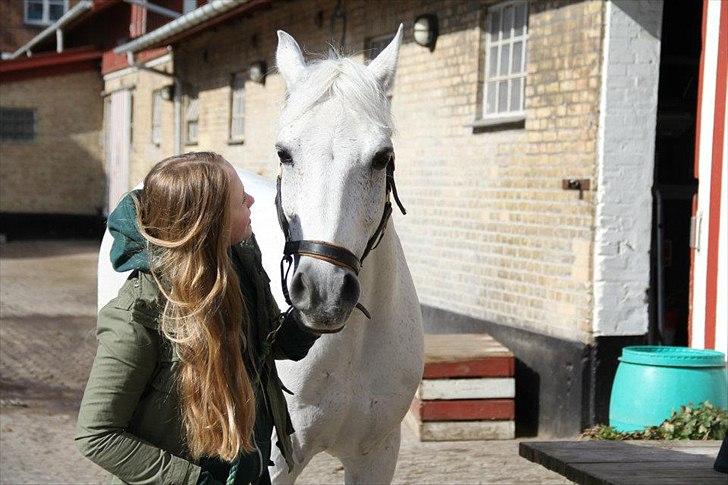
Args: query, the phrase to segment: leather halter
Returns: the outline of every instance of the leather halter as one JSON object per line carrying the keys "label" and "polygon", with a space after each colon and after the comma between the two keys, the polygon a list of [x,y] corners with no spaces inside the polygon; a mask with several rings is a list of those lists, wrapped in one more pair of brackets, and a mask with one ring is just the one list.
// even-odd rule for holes
{"label": "leather halter", "polygon": [[[288,305],[292,305],[288,289],[287,280],[295,255],[312,257],[349,270],[358,275],[363,261],[369,253],[379,245],[392,212],[392,205],[390,201],[390,192],[403,215],[407,213],[398,196],[394,178],[394,159],[391,159],[386,168],[386,199],[381,220],[377,228],[368,241],[365,249],[360,259],[348,249],[325,241],[307,240],[291,240],[289,224],[282,207],[281,190],[281,174],[277,176],[275,202],[279,224],[284,234],[285,240],[283,255],[280,265],[282,291]],[[355,305],[369,320],[371,316],[360,302]]]}

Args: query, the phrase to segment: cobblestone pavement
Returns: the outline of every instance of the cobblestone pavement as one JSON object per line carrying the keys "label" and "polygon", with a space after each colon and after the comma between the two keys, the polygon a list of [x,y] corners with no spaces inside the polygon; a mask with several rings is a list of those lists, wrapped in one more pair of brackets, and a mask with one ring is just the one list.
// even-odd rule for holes
{"label": "cobblestone pavement", "polygon": [[[58,483],[78,484],[106,482],[106,473],[81,456],[73,444],[73,434],[78,406],[95,350],[96,279],[97,243],[77,241],[41,241],[0,244],[0,484]],[[556,474],[518,457],[518,441],[481,441],[434,443],[420,443],[404,425],[403,440],[394,483],[419,483],[448,484],[483,483],[561,484],[570,482]],[[337,460],[321,453],[312,461],[297,482],[303,484],[343,484],[343,469]]]}

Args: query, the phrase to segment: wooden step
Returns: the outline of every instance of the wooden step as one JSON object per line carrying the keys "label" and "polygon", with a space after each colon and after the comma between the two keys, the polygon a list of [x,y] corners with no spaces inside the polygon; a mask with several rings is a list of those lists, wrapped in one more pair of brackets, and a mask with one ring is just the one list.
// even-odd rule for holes
{"label": "wooden step", "polygon": [[513,420],[515,416],[515,402],[511,399],[452,400],[434,401],[422,401],[415,397],[409,410],[422,422],[437,421],[508,420]]}
{"label": "wooden step", "polygon": [[510,398],[515,398],[515,378],[467,378],[465,379],[424,379],[420,384],[416,393],[416,397],[421,400],[483,399]]}
{"label": "wooden step", "polygon": [[425,338],[425,366],[424,379],[463,377],[513,377],[515,372],[515,360],[511,352],[487,334],[457,334],[435,335],[427,334]]}
{"label": "wooden step", "polygon": [[423,422],[417,419],[412,412],[408,412],[405,418],[405,422],[414,432],[420,441],[442,441],[515,439],[515,422],[511,420],[507,421],[455,421]]}

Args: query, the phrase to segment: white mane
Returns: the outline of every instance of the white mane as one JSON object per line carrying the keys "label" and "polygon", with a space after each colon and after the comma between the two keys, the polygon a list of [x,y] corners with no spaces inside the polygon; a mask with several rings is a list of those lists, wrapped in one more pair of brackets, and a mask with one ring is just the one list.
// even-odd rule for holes
{"label": "white mane", "polygon": [[305,74],[287,94],[286,104],[280,120],[282,124],[292,123],[316,106],[330,99],[335,99],[339,105],[352,112],[363,113],[370,121],[384,130],[390,137],[393,131],[393,122],[389,107],[389,101],[375,77],[365,66],[332,51],[328,58],[307,63]]}

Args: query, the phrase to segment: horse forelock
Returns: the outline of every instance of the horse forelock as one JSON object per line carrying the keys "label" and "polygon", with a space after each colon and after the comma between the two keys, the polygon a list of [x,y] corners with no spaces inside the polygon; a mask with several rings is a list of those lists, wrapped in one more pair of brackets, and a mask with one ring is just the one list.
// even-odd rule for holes
{"label": "horse forelock", "polygon": [[365,66],[334,52],[327,58],[308,63],[305,75],[288,95],[281,119],[284,124],[292,123],[321,103],[330,99],[336,99],[340,105],[363,114],[371,122],[391,134],[394,128],[387,97],[374,77]]}

